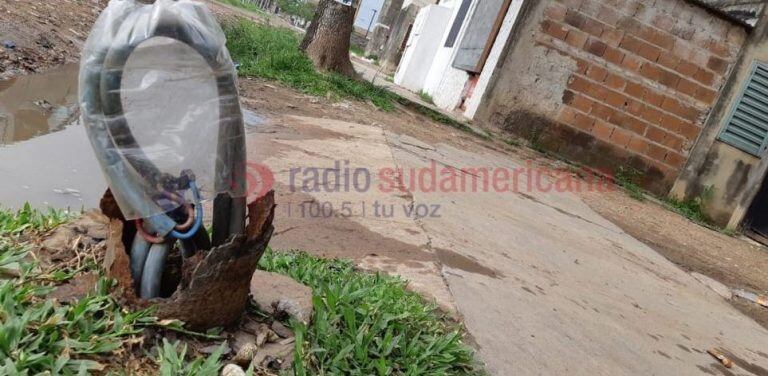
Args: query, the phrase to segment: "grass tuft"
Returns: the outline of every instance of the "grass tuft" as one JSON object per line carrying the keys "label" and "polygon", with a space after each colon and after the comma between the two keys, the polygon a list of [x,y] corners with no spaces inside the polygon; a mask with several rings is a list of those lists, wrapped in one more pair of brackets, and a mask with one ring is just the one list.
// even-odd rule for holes
{"label": "grass tuft", "polygon": [[483,374],[473,358],[473,349],[462,343],[460,331],[450,326],[434,305],[428,304],[417,294],[406,290],[406,282],[398,278],[377,274],[362,273],[355,271],[351,262],[319,259],[302,252],[267,252],[260,263],[265,270],[287,275],[311,287],[314,292],[313,300],[315,312],[313,323],[308,327],[296,322],[291,323],[297,335],[296,375],[323,374],[387,375],[394,374],[423,375],[464,375]]}
{"label": "grass tuft", "polygon": [[434,100],[432,96],[428,93],[422,90],[418,94],[421,100],[425,102],[430,104],[434,104]]}
{"label": "grass tuft", "polygon": [[234,59],[240,62],[240,75],[259,77],[277,81],[287,86],[312,95],[324,97],[329,96],[337,99],[348,98],[364,101],[370,100],[379,109],[390,111],[394,109],[394,97],[385,89],[374,85],[366,81],[359,81],[337,74],[329,74],[317,72],[310,59],[299,50],[299,35],[288,29],[256,24],[246,21],[241,21],[236,23],[225,25],[224,29],[228,40],[228,47]]}

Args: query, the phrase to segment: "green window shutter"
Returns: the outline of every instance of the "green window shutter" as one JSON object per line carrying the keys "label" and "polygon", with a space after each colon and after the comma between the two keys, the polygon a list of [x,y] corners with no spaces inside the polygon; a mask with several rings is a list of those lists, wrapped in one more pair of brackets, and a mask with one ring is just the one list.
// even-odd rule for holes
{"label": "green window shutter", "polygon": [[757,61],[753,67],[746,84],[731,113],[725,126],[720,134],[719,139],[724,142],[741,150],[758,157],[762,155],[768,146],[768,65]]}

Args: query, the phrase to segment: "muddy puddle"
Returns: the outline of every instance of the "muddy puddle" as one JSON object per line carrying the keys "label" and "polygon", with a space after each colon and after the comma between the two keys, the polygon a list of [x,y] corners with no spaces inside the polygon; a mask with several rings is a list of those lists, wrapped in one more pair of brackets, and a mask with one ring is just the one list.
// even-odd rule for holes
{"label": "muddy puddle", "polygon": [[78,69],[77,64],[67,64],[37,75],[23,76],[0,82],[0,146],[28,140],[46,134],[61,130],[73,121],[77,111]]}
{"label": "muddy puddle", "polygon": [[[97,207],[106,185],[88,140],[83,126],[79,123],[77,107],[78,75],[78,64],[68,64],[37,75],[23,76],[0,82],[0,208],[19,208],[28,202],[34,207],[44,209],[50,207],[77,210]],[[248,128],[261,126],[268,120],[256,113],[248,111],[243,114]]]}

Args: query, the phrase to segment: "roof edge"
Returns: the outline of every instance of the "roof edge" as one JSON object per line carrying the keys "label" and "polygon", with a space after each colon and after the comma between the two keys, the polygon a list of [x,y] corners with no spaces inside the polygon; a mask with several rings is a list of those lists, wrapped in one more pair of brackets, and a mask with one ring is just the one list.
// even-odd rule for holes
{"label": "roof edge", "polygon": [[716,16],[739,26],[744,27],[747,31],[751,31],[755,27],[745,21],[721,9],[712,6],[700,0],[683,0],[692,4],[700,7],[711,13]]}

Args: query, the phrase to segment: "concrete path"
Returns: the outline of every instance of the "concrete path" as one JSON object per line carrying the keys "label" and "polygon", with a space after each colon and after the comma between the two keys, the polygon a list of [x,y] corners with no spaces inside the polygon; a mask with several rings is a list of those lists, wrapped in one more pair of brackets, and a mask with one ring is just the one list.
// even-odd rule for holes
{"label": "concrete path", "polygon": [[[443,144],[428,144],[408,136],[389,133],[380,127],[305,117],[285,117],[258,129],[248,140],[251,160],[261,160],[274,171],[278,195],[277,233],[272,246],[281,249],[298,248],[328,256],[352,258],[365,267],[399,274],[412,281],[412,287],[435,299],[444,309],[454,309],[463,319],[491,373],[497,375],[694,375],[701,374],[768,375],[768,331],[735,310],[717,294],[590,209],[573,193],[548,193],[539,188],[556,181],[551,178],[530,179],[526,173],[518,173],[518,192],[455,192],[448,183],[433,189],[427,182],[430,175],[459,177],[471,186],[472,176],[460,171],[467,168],[486,169],[501,176],[528,164],[493,151],[468,152]],[[722,348],[737,365],[728,371],[705,352],[710,348]],[[397,179],[387,172],[402,168],[402,178]],[[425,184],[410,185],[423,175]],[[482,170],[471,170],[473,176],[482,176]]]}

